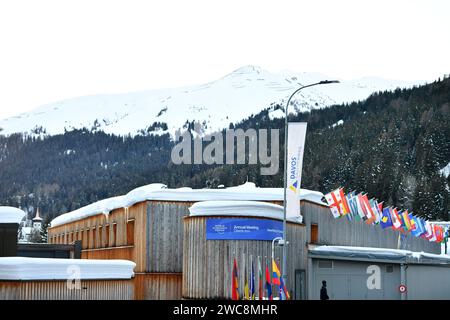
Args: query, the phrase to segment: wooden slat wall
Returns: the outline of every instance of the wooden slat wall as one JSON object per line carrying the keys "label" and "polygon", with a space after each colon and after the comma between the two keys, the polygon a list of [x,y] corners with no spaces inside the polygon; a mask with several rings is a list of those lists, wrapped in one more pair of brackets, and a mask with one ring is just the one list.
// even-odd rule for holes
{"label": "wooden slat wall", "polygon": [[177,300],[181,299],[182,285],[182,273],[146,273],[144,274],[136,274],[134,279],[135,285],[135,293],[134,300]]}
{"label": "wooden slat wall", "polygon": [[[269,268],[271,272],[271,241],[221,240],[206,240],[206,219],[213,219],[218,217],[185,217],[184,222],[184,247],[183,270],[183,298],[190,299],[210,299],[231,298],[231,279],[233,259],[236,255],[239,271],[239,288],[243,293],[244,283],[244,274],[245,266],[247,267],[248,279],[251,270],[250,255],[253,256],[255,275],[255,287],[258,288],[259,284],[257,264],[257,256],[261,257],[262,268],[265,269],[265,259],[269,264]],[[306,269],[306,229],[303,225],[288,223],[287,236],[289,243],[287,265],[287,275],[293,275],[287,278],[287,286],[293,296],[295,280],[293,276],[296,269]],[[275,258],[281,259],[282,254],[282,247],[276,247]],[[273,295],[278,296],[277,291]]]}
{"label": "wooden slat wall", "polygon": [[0,297],[4,300],[132,300],[134,296],[133,278],[129,280],[81,280],[81,290],[73,289],[71,290],[67,288],[67,283],[65,280],[61,281],[0,281]]}
{"label": "wooden slat wall", "polygon": [[[135,272],[143,272],[146,268],[147,253],[146,250],[147,243],[145,239],[147,230],[146,225],[147,217],[146,202],[140,202],[129,208],[122,208],[113,210],[109,215],[107,220],[104,214],[100,214],[60,226],[49,228],[48,237],[50,243],[68,243],[69,241],[82,240],[82,258],[93,259],[126,259],[136,262]],[[127,230],[134,230],[134,243],[130,245],[128,239]],[[127,228],[127,223],[131,223],[133,219],[134,228]]]}
{"label": "wooden slat wall", "polygon": [[[308,202],[301,202],[301,212],[304,217],[304,222],[307,227],[307,238],[309,243],[310,237],[310,224],[318,224],[318,244],[327,245],[357,246],[370,247],[390,248],[397,249],[399,232],[389,229],[383,230],[379,225],[368,225],[362,221],[350,221],[346,218],[335,219],[328,208]],[[406,239],[406,246],[401,249],[416,251],[422,251],[432,253],[440,253],[440,245],[420,238],[417,238],[409,234]]]}
{"label": "wooden slat wall", "polygon": [[194,203],[190,202],[171,202],[149,201],[147,208],[147,219],[148,223],[147,228],[147,245],[148,251],[146,272],[181,273],[183,269],[183,218],[189,214],[188,208]]}

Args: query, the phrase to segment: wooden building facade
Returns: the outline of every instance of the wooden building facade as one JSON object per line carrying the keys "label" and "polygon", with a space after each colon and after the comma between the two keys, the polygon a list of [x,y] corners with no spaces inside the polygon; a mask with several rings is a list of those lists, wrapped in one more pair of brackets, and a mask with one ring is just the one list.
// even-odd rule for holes
{"label": "wooden building facade", "polygon": [[132,300],[134,297],[133,279],[114,279],[101,280],[81,280],[81,290],[68,289],[67,280],[7,280],[9,281],[0,280],[0,294],[1,300]]}
{"label": "wooden building facade", "polygon": [[[82,241],[82,259],[124,259],[136,262],[134,282],[134,299],[167,299],[228,297],[230,292],[231,257],[234,251],[238,255],[246,252],[255,256],[270,257],[271,241],[206,241],[204,227],[205,221],[201,217],[189,217],[189,208],[196,202],[204,200],[197,197],[190,199],[182,196],[177,202],[176,198],[159,200],[155,199],[138,202],[127,208],[116,208],[107,215],[100,213],[52,227],[48,229],[48,243],[60,243],[67,244],[77,240]],[[318,202],[301,200],[301,213],[304,218],[302,224],[288,224],[289,255],[288,270],[288,286],[292,291],[293,298],[305,300],[304,287],[307,277],[307,254],[309,245],[327,244],[397,248],[398,240],[398,233],[391,230],[383,230],[378,226],[367,225],[362,222],[351,222],[344,219],[334,219],[326,205]],[[433,253],[439,252],[439,245],[421,239],[407,238],[408,249]],[[282,205],[282,191],[279,196],[265,199],[248,199],[263,201]]]}

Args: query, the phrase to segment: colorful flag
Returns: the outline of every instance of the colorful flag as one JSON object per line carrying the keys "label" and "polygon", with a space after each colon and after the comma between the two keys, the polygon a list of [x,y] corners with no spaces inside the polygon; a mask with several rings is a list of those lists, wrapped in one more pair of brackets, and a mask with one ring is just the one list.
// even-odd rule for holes
{"label": "colorful flag", "polygon": [[424,236],[424,238],[428,240],[432,239],[434,234],[432,225],[431,224],[429,221],[425,221],[425,225],[426,233]]}
{"label": "colorful flag", "polygon": [[[284,282],[283,276],[280,272],[279,280],[280,278],[280,299],[289,300],[290,298],[290,296],[286,286]],[[280,270],[279,266],[278,268],[278,272]]]}
{"label": "colorful flag", "polygon": [[380,223],[381,228],[384,229],[392,227],[393,225],[390,212],[390,208],[387,207],[383,209],[381,218]]}
{"label": "colorful flag", "polygon": [[436,238],[435,242],[441,243],[443,241],[444,237],[443,229],[442,226],[435,224],[434,223],[434,227]]}
{"label": "colorful flag", "polygon": [[337,197],[336,194],[337,191],[339,195],[339,190],[337,189],[325,195],[325,198],[328,204],[332,214],[334,218],[338,218],[342,216],[340,204],[340,202]]}
{"label": "colorful flag", "polygon": [[435,224],[429,224],[431,225],[432,237],[428,240],[431,242],[436,242],[437,240],[436,231]]}
{"label": "colorful flag", "polygon": [[426,234],[425,220],[421,219],[423,218],[416,217],[416,219],[417,225],[420,230],[420,234],[419,237],[424,237]]}
{"label": "colorful flag", "polygon": [[420,237],[424,232],[424,231],[419,218],[414,216],[415,215],[410,214],[411,228],[412,226],[411,233],[412,235],[416,237]]}
{"label": "colorful flag", "polygon": [[234,258],[233,268],[232,275],[232,300],[239,300],[239,295],[238,286],[239,288],[238,281],[238,272],[236,258]]}
{"label": "colorful flag", "polygon": [[390,209],[392,208],[389,208],[391,215],[392,222],[392,226],[394,230],[400,230],[402,227],[402,222],[400,217],[398,213],[396,208]]}
{"label": "colorful flag", "polygon": [[404,210],[402,213],[401,217],[402,217],[403,224],[405,231],[411,231],[412,228],[411,223],[409,216],[408,210]]}
{"label": "colorful flag", "polygon": [[385,202],[378,203],[378,202],[377,200],[379,211],[380,212],[384,211],[383,210],[383,203]]}
{"label": "colorful flag", "polygon": [[244,270],[244,300],[249,300],[249,288],[247,272],[247,266],[245,263]]}
{"label": "colorful flag", "polygon": [[359,220],[360,218],[358,212],[358,204],[357,206],[355,191],[352,192],[346,195],[346,197],[348,205],[350,212],[347,216],[349,220],[356,219],[354,220]]}
{"label": "colorful flag", "polygon": [[250,288],[251,300],[255,300],[255,279],[254,268],[253,259],[251,259],[251,271]]}
{"label": "colorful flag", "polygon": [[265,276],[266,278],[266,284],[267,296],[269,300],[273,300],[272,291],[270,275],[269,270],[267,263],[266,264]]}
{"label": "colorful flag", "polygon": [[301,181],[303,158],[307,125],[307,122],[295,122],[291,123],[288,123],[288,131],[287,160],[288,168],[286,192],[286,213],[287,217],[298,217],[300,214],[300,203],[299,198]]}
{"label": "colorful flag", "polygon": [[260,258],[258,255],[258,263],[259,281],[259,300],[263,300],[263,273]]}
{"label": "colorful flag", "polygon": [[364,210],[363,211],[362,200],[362,193],[361,193],[357,195],[355,200],[356,200],[357,207],[358,211],[358,214],[361,219],[365,221],[367,220],[367,217]]}
{"label": "colorful flag", "polygon": [[375,224],[379,224],[381,219],[381,215],[382,215],[380,210],[379,207],[378,203],[376,199],[370,199],[370,205],[375,216],[375,220],[374,222]]}
{"label": "colorful flag", "polygon": [[368,200],[367,194],[365,194],[361,196],[361,205],[365,215],[367,219],[366,222],[368,224],[372,224],[375,222],[376,218],[370,205],[369,198]]}
{"label": "colorful flag", "polygon": [[344,190],[345,189],[341,188],[339,190],[339,197],[341,201],[342,211],[344,215],[346,215],[350,213],[349,204],[348,206],[347,200],[345,196]]}
{"label": "colorful flag", "polygon": [[280,286],[280,271],[279,271],[275,261],[276,260],[272,259],[272,284]]}

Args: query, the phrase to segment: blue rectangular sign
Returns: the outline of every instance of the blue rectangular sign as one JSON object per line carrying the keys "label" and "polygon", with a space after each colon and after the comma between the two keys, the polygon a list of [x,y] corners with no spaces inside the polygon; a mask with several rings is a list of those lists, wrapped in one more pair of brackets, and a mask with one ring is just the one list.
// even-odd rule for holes
{"label": "blue rectangular sign", "polygon": [[277,237],[282,237],[283,233],[283,225],[281,221],[265,219],[218,218],[209,218],[206,222],[206,240],[272,240]]}

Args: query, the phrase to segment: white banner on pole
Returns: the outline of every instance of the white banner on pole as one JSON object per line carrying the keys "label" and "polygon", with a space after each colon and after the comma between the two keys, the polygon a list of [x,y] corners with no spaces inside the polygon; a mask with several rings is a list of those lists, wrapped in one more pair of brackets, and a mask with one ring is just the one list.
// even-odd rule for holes
{"label": "white banner on pole", "polygon": [[287,199],[286,204],[286,217],[300,217],[300,207],[299,200],[301,181],[303,158],[306,134],[307,124],[306,122],[293,122],[288,124],[288,146],[287,179],[287,186],[286,195]]}

